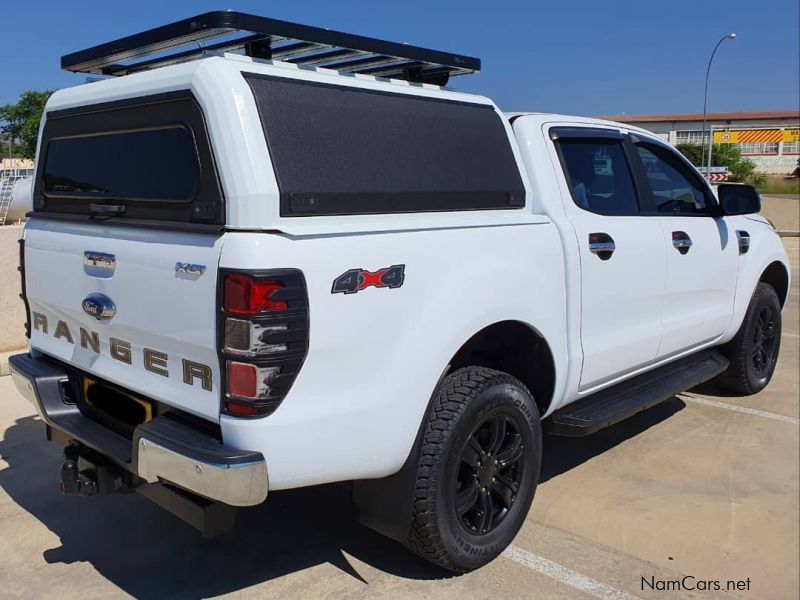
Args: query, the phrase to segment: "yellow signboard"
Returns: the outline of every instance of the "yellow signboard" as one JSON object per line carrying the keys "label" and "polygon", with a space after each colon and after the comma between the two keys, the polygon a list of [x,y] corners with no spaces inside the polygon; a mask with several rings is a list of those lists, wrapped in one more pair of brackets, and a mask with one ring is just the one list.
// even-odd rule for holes
{"label": "yellow signboard", "polygon": [[717,144],[736,143],[745,143],[764,142],[768,143],[800,141],[800,129],[762,129],[760,130],[714,131],[713,141]]}

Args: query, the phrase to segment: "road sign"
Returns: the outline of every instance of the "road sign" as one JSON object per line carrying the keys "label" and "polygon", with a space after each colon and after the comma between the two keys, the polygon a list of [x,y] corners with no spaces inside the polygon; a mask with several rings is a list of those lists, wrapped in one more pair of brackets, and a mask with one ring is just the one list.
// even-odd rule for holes
{"label": "road sign", "polygon": [[729,132],[714,132],[713,142],[717,144],[730,143],[736,143],[738,140],[738,132]]}
{"label": "road sign", "polygon": [[722,131],[714,131],[713,140],[715,144],[752,143],[771,143],[800,141],[800,129],[754,129],[752,130]]}
{"label": "road sign", "polygon": [[697,169],[711,182],[719,182],[728,181],[730,173],[727,166],[713,166],[709,168],[704,166]]}

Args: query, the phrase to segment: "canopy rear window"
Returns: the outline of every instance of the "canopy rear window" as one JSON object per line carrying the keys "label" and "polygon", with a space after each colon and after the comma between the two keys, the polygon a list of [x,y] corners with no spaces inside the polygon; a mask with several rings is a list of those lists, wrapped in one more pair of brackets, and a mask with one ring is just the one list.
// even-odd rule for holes
{"label": "canopy rear window", "polygon": [[247,73],[246,77],[255,97],[281,194],[281,216],[306,216],[518,208],[524,206],[525,194],[521,176],[502,120],[492,106],[288,79]]}
{"label": "canopy rear window", "polygon": [[[44,167],[44,187],[47,198],[68,197],[83,197],[134,200],[177,201],[191,201],[196,194],[200,170],[192,134],[182,126],[162,129],[131,131],[80,137],[55,139],[49,142]],[[142,172],[142,157],[147,163],[146,177]]]}
{"label": "canopy rear window", "polygon": [[94,214],[110,206],[117,207],[116,219],[152,219],[182,222],[223,223],[222,201],[201,111],[189,92],[162,95],[48,113],[42,143],[42,152],[34,195],[34,210],[61,213]]}

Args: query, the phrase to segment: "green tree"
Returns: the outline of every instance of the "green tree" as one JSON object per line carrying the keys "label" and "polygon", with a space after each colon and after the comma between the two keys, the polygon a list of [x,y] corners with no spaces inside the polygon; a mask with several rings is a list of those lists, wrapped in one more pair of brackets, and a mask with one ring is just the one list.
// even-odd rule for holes
{"label": "green tree", "polygon": [[[694,165],[697,167],[702,166],[706,161],[702,155],[702,149],[700,145],[689,143],[677,144],[676,148]],[[712,159],[714,158],[712,154]]]}
{"label": "green tree", "polygon": [[[737,145],[733,144],[714,144],[712,151],[712,166],[727,166],[731,174],[730,181],[746,183],[756,186],[762,186],[766,181],[766,176],[756,170],[756,166],[752,161],[742,158],[741,153]],[[705,165],[707,158],[701,155],[701,145],[685,143],[677,145],[677,149],[691,162],[696,166]]]}
{"label": "green tree", "polygon": [[52,90],[40,91],[29,90],[22,93],[17,103],[0,106],[0,135],[4,142],[4,151],[7,147],[8,141],[12,141],[12,153],[23,158],[34,158],[36,147],[41,117],[47,100],[53,92]]}

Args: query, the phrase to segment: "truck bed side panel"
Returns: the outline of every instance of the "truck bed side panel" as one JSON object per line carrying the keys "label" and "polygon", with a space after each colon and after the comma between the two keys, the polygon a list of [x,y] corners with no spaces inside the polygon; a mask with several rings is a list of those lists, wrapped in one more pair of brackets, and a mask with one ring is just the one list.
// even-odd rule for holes
{"label": "truck bed side panel", "polygon": [[[563,258],[557,230],[550,224],[348,235],[295,237],[240,232],[227,234],[220,266],[256,269],[282,267],[302,269],[308,285],[310,313],[310,344],[308,357],[289,394],[274,414],[260,420],[243,420],[222,416],[221,423],[225,443],[263,452],[269,463],[271,489],[280,489],[340,480],[386,476],[397,470],[406,459],[435,386],[458,348],[480,329],[499,321],[514,320],[528,324],[546,338],[558,366],[556,398],[561,392],[566,350]],[[354,294],[331,293],[333,279],[350,269],[376,270],[398,264],[405,265],[405,283],[397,289],[368,287]]]}

